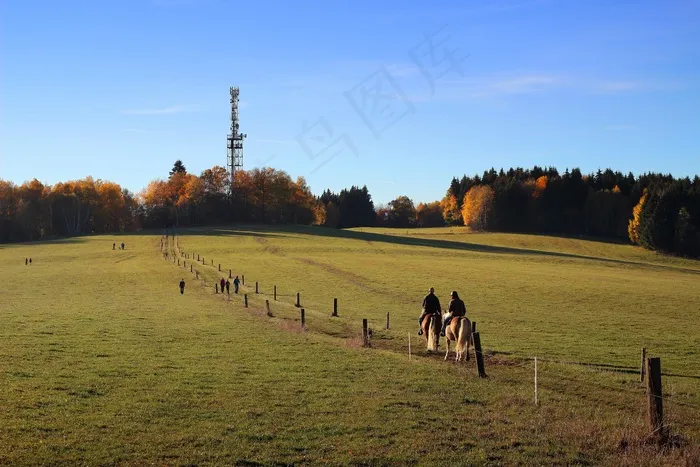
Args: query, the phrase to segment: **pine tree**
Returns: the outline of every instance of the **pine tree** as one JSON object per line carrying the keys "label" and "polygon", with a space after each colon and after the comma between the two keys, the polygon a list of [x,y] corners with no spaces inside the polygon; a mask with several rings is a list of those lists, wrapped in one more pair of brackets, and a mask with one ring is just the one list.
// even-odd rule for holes
{"label": "pine tree", "polygon": [[173,168],[168,174],[172,177],[174,174],[179,173],[185,174],[187,173],[186,169],[181,160],[180,161],[179,159],[175,161]]}

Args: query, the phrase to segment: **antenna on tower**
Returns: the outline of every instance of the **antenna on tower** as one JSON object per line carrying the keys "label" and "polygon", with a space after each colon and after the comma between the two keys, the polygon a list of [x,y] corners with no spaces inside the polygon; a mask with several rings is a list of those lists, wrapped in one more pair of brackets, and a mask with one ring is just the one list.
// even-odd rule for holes
{"label": "antenna on tower", "polygon": [[229,190],[229,194],[233,193],[233,188],[235,181],[235,172],[242,169],[243,161],[243,141],[248,135],[240,133],[239,128],[240,124],[239,119],[238,107],[239,97],[239,87],[230,87],[230,99],[231,109],[230,130],[227,136],[227,167],[230,177]]}

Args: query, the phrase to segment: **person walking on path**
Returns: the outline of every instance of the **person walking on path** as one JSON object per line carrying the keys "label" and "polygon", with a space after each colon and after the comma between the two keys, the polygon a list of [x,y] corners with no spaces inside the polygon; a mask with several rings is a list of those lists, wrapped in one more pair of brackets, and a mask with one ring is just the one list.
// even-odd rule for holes
{"label": "person walking on path", "polygon": [[30,266],[32,263],[32,259],[30,256],[29,261]]}
{"label": "person walking on path", "polygon": [[220,281],[219,280],[221,293],[224,293],[225,285],[226,280],[222,277]]}
{"label": "person walking on path", "polygon": [[184,278],[180,281],[179,285],[181,293],[182,294],[184,294],[185,283]]}
{"label": "person walking on path", "polygon": [[25,265],[28,265],[28,258],[25,258]]}
{"label": "person walking on path", "polygon": [[227,294],[230,295],[230,281],[227,279],[225,283],[226,291]]}
{"label": "person walking on path", "polygon": [[113,243],[113,250],[116,250],[116,243]]}
{"label": "person walking on path", "polygon": [[239,285],[240,282],[238,276],[236,276],[233,282],[234,286],[234,293],[238,295]]}

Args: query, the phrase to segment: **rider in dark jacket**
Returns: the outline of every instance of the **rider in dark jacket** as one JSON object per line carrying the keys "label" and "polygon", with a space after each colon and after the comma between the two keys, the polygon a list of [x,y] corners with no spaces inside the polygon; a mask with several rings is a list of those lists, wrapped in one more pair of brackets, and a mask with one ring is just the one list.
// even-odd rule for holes
{"label": "rider in dark jacket", "polygon": [[422,311],[419,317],[419,330],[418,334],[421,335],[424,333],[420,327],[425,316],[429,314],[440,313],[442,312],[441,307],[439,300],[435,294],[434,296],[434,288],[430,287],[428,295],[424,297],[422,304]]}
{"label": "rider in dark jacket", "polygon": [[451,300],[448,307],[448,312],[443,318],[443,322],[442,329],[440,335],[445,337],[445,330],[447,326],[454,317],[459,317],[466,316],[466,307],[463,301],[459,297],[457,292],[453,291],[451,294]]}

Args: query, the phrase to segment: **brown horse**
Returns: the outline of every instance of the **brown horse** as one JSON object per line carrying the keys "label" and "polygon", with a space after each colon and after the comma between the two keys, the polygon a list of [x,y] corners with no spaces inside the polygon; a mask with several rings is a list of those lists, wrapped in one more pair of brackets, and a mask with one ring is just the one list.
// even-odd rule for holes
{"label": "brown horse", "polygon": [[428,352],[437,351],[439,347],[439,333],[442,326],[442,316],[438,313],[426,315],[423,319],[421,326],[426,343]]}
{"label": "brown horse", "polygon": [[446,328],[445,331],[446,344],[447,350],[445,356],[445,360],[447,360],[450,350],[450,342],[456,342],[456,354],[455,361],[460,361],[466,354],[466,360],[469,361],[469,346],[473,341],[471,330],[471,321],[465,317],[454,317]]}

